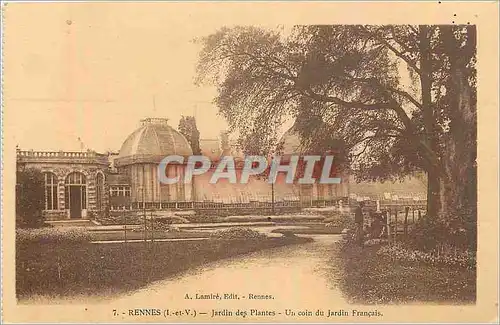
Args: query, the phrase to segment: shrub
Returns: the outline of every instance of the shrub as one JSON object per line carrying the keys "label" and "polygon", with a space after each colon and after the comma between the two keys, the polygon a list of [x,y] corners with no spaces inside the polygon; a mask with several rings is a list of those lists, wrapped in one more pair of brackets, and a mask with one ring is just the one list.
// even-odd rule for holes
{"label": "shrub", "polygon": [[254,240],[257,239],[261,239],[266,238],[266,235],[257,231],[248,228],[240,227],[227,228],[229,229],[218,230],[210,234],[211,238],[223,239],[227,240],[250,239]]}
{"label": "shrub", "polygon": [[[156,231],[172,231],[170,232],[176,231],[180,231],[178,227],[173,226],[168,222],[164,222],[164,219],[160,220],[156,220],[152,221],[151,220],[146,223],[146,230],[149,231],[153,230]],[[142,227],[141,229],[137,229],[137,231],[143,231]]]}
{"label": "shrub", "polygon": [[139,216],[131,214],[128,214],[124,215],[110,215],[106,217],[104,216],[98,218],[97,220],[103,225],[134,225],[143,224],[143,218]]}
{"label": "shrub", "polygon": [[353,229],[349,229],[345,234],[343,234],[342,238],[339,242],[339,247],[341,252],[345,252],[349,250],[354,247],[358,247],[358,243],[356,239],[356,233]]}
{"label": "shrub", "polygon": [[260,216],[250,215],[242,215],[240,216],[228,216],[223,218],[224,223],[225,222],[263,222],[268,221],[269,216],[263,216],[265,215]]}
{"label": "shrub", "polygon": [[33,244],[56,243],[75,243],[90,242],[90,234],[85,230],[81,228],[40,228],[38,229],[16,229],[16,242],[20,244]]}
{"label": "shrub", "polygon": [[[424,216],[416,225],[409,235],[408,242],[418,250],[427,251],[437,250],[442,244],[458,247],[464,250],[471,247],[471,241],[468,235],[469,232],[464,228],[451,224],[448,220],[439,218],[433,218]],[[449,218],[448,219],[453,220],[453,218]]]}
{"label": "shrub", "polygon": [[207,215],[199,213],[195,215],[183,215],[183,218],[187,220],[188,222],[193,223],[215,223],[222,222],[224,221],[224,217],[217,215]]}
{"label": "shrub", "polygon": [[[168,223],[166,223],[155,221],[149,221],[146,223],[146,227],[145,227],[147,231],[153,231],[151,230],[158,231],[168,231],[170,227]],[[141,232],[145,229],[141,228],[143,227],[136,229],[136,231]]]}
{"label": "shrub", "polygon": [[27,228],[40,227],[43,225],[43,219],[42,212],[45,207],[45,184],[44,175],[39,170],[32,168],[26,168],[16,173],[16,221],[18,227],[29,227]]}
{"label": "shrub", "polygon": [[349,228],[353,228],[355,224],[352,216],[338,213],[335,213],[324,219],[324,223],[325,222],[327,227],[341,228],[344,229]]}
{"label": "shrub", "polygon": [[281,232],[281,233],[283,236],[288,238],[297,237],[292,231],[288,230],[284,231]]}
{"label": "shrub", "polygon": [[449,246],[445,249],[443,248],[426,252],[410,248],[401,243],[398,243],[394,245],[383,246],[377,251],[377,255],[395,261],[410,263],[423,263],[433,265],[438,265],[459,266],[472,269],[476,267],[476,254],[469,250],[460,250]]}
{"label": "shrub", "polygon": [[385,238],[373,238],[371,239],[365,240],[364,243],[365,246],[369,246],[383,244],[385,244],[389,241]]}
{"label": "shrub", "polygon": [[87,214],[87,218],[91,220],[96,220],[97,216],[97,213],[93,211],[88,211]]}
{"label": "shrub", "polygon": [[186,218],[179,216],[177,216],[173,215],[173,216],[157,218],[154,219],[155,222],[166,224],[180,224],[191,223]]}

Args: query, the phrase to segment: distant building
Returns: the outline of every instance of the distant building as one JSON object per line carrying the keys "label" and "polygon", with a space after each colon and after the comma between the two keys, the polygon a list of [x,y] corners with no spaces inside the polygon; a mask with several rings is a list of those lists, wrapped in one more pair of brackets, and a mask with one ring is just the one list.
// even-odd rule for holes
{"label": "distant building", "polygon": [[421,202],[426,201],[427,187],[427,182],[425,174],[418,174],[417,175],[405,177],[404,181],[367,182],[369,181],[359,182],[359,183],[355,181],[354,176],[350,175],[350,187],[349,192],[351,198],[356,199],[363,198],[363,200],[395,201],[399,200]]}
{"label": "distant building", "polygon": [[[220,158],[229,155],[235,157],[237,173],[241,172],[244,156],[229,140],[224,133],[219,139],[200,139],[201,154],[209,157],[213,163],[212,168],[206,173],[195,177],[190,185],[180,182],[173,184],[161,184],[158,179],[157,168],[160,161],[168,155],[178,155],[186,157],[192,155],[192,150],[186,138],[169,125],[166,119],[156,118],[148,118],[141,121],[141,125],[127,137],[118,153],[101,154],[90,150],[77,152],[27,151],[17,150],[17,168],[37,168],[43,172],[45,179],[45,218],[51,220],[89,218],[94,214],[101,214],[108,210],[130,210],[146,208],[169,209],[174,207],[193,206],[192,202],[215,202],[223,204],[244,204],[254,202],[298,202],[302,204],[311,204],[315,201],[321,201],[325,204],[334,204],[337,200],[348,196],[348,183],[325,185],[314,184],[310,185],[285,184],[282,176],[278,174],[278,181],[275,185],[268,184],[264,177],[251,177],[247,184],[232,184],[224,180],[214,184],[209,184],[209,180]],[[284,135],[281,141],[284,146],[284,157],[302,153],[297,149],[298,137],[293,129]],[[172,177],[179,176],[183,178],[186,164],[168,164],[167,176]]]}
{"label": "distant building", "polygon": [[[149,118],[142,121],[142,125],[127,137],[120,150],[119,156],[115,161],[115,165],[119,174],[127,175],[131,189],[130,194],[130,198],[131,202],[151,202],[192,201],[192,190],[190,186],[181,182],[169,185],[160,183],[158,177],[158,165],[166,156],[173,155],[179,155],[186,158],[192,155],[192,149],[185,137],[167,124],[167,119]],[[185,164],[169,164],[167,167],[167,176],[172,177],[179,176],[183,179]]]}
{"label": "distant building", "polygon": [[107,155],[97,153],[93,151],[73,152],[55,152],[25,151],[17,150],[17,169],[36,168],[43,172],[45,179],[45,215],[48,220],[70,218],[86,218],[88,211],[103,211],[108,204],[107,197],[106,177],[109,172],[109,160]]}

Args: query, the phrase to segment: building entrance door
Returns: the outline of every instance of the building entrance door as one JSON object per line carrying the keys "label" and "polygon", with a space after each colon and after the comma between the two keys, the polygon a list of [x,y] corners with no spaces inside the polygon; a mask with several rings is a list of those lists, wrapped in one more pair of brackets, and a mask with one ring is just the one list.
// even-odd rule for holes
{"label": "building entrance door", "polygon": [[82,217],[82,187],[80,186],[70,186],[70,218],[73,219],[78,219]]}
{"label": "building entrance door", "polygon": [[85,175],[79,172],[73,172],[66,177],[65,186],[66,189],[65,202],[66,209],[69,209],[70,219],[77,219],[82,218],[83,214],[82,210],[86,209],[86,179]]}

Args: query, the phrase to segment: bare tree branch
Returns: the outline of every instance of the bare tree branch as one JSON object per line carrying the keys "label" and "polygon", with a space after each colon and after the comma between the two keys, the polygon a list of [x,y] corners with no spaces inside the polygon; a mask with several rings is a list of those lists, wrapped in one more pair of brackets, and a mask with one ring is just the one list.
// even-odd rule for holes
{"label": "bare tree branch", "polygon": [[395,54],[395,55],[403,60],[413,69],[419,74],[421,74],[421,71],[414,62],[413,62],[406,56],[400,51],[393,46],[386,40],[378,35],[369,31],[366,27],[363,26],[363,27],[367,33],[371,34],[374,38],[385,46]]}

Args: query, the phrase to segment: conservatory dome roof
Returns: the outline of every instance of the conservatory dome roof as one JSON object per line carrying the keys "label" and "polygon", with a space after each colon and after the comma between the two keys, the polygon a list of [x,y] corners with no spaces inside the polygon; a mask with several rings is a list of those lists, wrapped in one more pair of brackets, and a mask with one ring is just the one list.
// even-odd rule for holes
{"label": "conservatory dome roof", "polygon": [[115,162],[116,166],[121,166],[139,163],[158,163],[164,158],[169,155],[174,155],[187,156],[192,155],[192,149],[186,138],[172,127],[167,124],[168,120],[163,118],[146,118],[141,121],[141,127],[137,129],[128,136],[122,145],[118,157]]}

